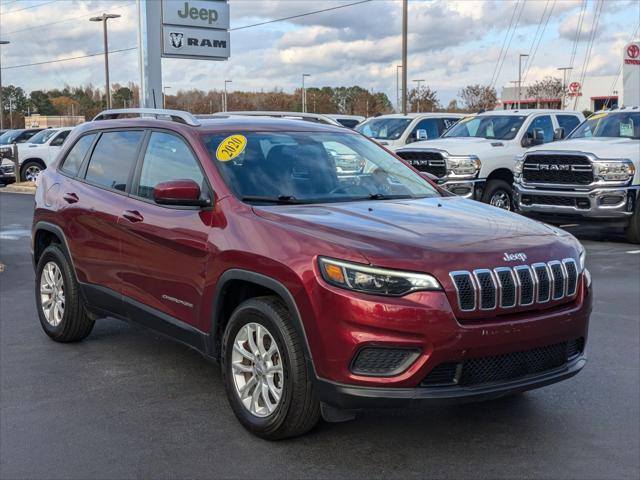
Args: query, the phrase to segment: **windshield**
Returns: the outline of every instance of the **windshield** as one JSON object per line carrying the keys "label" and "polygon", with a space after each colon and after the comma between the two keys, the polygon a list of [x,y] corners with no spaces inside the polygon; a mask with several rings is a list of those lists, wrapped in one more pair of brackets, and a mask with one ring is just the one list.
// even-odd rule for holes
{"label": "windshield", "polygon": [[492,139],[509,140],[514,139],[525,120],[527,116],[505,115],[484,115],[463,118],[443,135],[443,137],[474,137]]}
{"label": "windshield", "polygon": [[413,119],[407,118],[375,118],[364,122],[356,126],[355,130],[363,134],[368,137],[381,140],[395,140],[399,139]]}
{"label": "windshield", "polygon": [[360,200],[378,200],[402,198],[418,198],[439,196],[439,192],[418,174],[381,147],[355,134],[327,132],[254,132],[241,135],[205,135],[203,140],[212,158],[227,184],[239,198],[248,203],[257,203],[261,204],[342,202]]}
{"label": "windshield", "polygon": [[51,129],[47,129],[40,132],[35,135],[30,139],[29,139],[28,143],[39,144],[43,144],[47,142],[52,136],[58,132],[58,130]]}
{"label": "windshield", "polygon": [[631,112],[617,111],[615,112],[608,112],[598,113],[591,116],[575,129],[568,138],[606,137],[640,139],[640,112]]}
{"label": "windshield", "polygon": [[9,130],[0,136],[0,145],[4,145],[12,143],[15,138],[20,134],[20,131],[14,130]]}

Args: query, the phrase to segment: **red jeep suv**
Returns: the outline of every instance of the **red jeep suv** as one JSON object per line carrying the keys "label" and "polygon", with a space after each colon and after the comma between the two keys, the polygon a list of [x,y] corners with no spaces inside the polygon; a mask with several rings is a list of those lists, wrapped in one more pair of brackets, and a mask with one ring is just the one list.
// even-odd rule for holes
{"label": "red jeep suv", "polygon": [[89,335],[96,319],[108,316],[140,323],[175,338],[220,362],[229,404],[244,427],[261,437],[274,439],[300,435],[313,427],[321,416],[330,421],[347,420],[357,408],[407,405],[412,403],[490,399],[544,386],[574,376],[586,363],[584,351],[591,305],[590,281],[582,246],[573,236],[553,227],[446,192],[379,145],[350,129],[293,120],[239,116],[202,120],[180,111],[132,109],[106,112],[73,131],[57,161],[39,176],[32,236],[36,297],[40,322],[47,335],[59,342],[79,341]]}

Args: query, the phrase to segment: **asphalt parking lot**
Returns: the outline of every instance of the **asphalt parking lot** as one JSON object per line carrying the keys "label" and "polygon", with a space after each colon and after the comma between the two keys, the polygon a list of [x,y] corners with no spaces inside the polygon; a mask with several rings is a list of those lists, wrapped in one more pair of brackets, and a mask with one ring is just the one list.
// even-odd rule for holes
{"label": "asphalt parking lot", "polygon": [[477,404],[416,410],[365,411],[353,423],[323,424],[302,438],[275,443],[260,440],[247,433],[236,420],[227,403],[218,368],[193,351],[142,328],[111,319],[99,321],[92,335],[82,343],[62,345],[50,341],[39,328],[33,296],[34,277],[29,250],[33,196],[0,193],[0,290],[0,478],[239,478],[523,478],[638,479],[640,470],[640,246],[625,243],[621,234],[602,235],[597,229],[571,229],[585,244],[596,293],[588,344],[589,363],[582,373],[565,382],[512,398]]}

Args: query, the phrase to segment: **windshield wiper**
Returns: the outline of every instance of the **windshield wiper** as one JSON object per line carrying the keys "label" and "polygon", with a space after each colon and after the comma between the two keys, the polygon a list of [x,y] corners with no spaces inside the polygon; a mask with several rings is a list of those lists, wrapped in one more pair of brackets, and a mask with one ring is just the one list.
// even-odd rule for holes
{"label": "windshield wiper", "polygon": [[288,195],[281,195],[276,197],[264,196],[246,196],[242,197],[242,201],[247,202],[259,202],[281,204],[301,204],[308,203],[308,201],[298,200],[294,196]]}
{"label": "windshield wiper", "polygon": [[378,193],[374,193],[376,194],[370,194],[367,198],[370,200],[383,200],[402,199],[413,198],[411,195],[401,194],[390,195]]}

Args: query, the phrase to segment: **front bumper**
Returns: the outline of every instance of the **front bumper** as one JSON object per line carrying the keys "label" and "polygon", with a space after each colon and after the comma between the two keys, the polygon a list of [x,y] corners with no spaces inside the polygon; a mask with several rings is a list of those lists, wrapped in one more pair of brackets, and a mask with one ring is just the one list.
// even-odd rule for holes
{"label": "front bumper", "polygon": [[12,161],[3,159],[3,160],[0,164],[0,182],[5,183],[10,183],[15,182],[16,178],[15,173],[15,167]]}
{"label": "front bumper", "polygon": [[450,192],[467,199],[480,200],[484,191],[486,180],[484,179],[472,179],[468,180],[446,180],[437,183]]}
{"label": "front bumper", "polygon": [[579,373],[586,363],[586,355],[582,354],[562,367],[542,374],[494,384],[471,387],[428,387],[406,388],[377,388],[348,385],[320,380],[316,381],[316,392],[323,402],[341,409],[384,408],[441,404],[451,404],[490,400],[542,387],[568,379]]}
{"label": "front bumper", "polygon": [[634,209],[640,198],[640,186],[614,187],[605,187],[588,190],[577,190],[571,189],[559,190],[543,189],[528,186],[515,182],[515,200],[520,212],[524,214],[552,215],[598,219],[628,219],[633,215]]}

